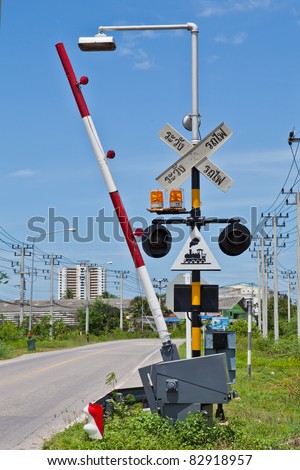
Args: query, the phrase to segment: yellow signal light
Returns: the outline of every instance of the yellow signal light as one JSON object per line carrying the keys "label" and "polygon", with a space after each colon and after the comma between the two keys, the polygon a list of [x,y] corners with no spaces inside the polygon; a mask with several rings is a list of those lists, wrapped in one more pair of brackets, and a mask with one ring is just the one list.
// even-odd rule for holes
{"label": "yellow signal light", "polygon": [[163,191],[159,190],[151,190],[150,195],[150,205],[151,209],[162,209],[164,205],[164,202]]}
{"label": "yellow signal light", "polygon": [[170,200],[169,198],[170,204],[170,208],[182,208],[183,206],[183,190],[179,189],[175,189],[177,190],[170,190]]}

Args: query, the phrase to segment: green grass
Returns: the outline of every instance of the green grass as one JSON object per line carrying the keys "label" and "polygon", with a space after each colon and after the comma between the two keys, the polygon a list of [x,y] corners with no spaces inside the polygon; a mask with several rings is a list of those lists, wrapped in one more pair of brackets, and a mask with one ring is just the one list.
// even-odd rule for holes
{"label": "green grass", "polygon": [[[167,420],[140,408],[138,404],[131,408],[121,403],[113,419],[107,419],[105,423],[105,436],[103,440],[91,440],[83,429],[83,424],[79,423],[54,436],[44,444],[44,449],[107,449],[205,449],[209,450],[216,449],[238,450],[242,449],[267,450],[299,449],[300,441],[300,347],[297,340],[282,340],[276,345],[271,340],[253,339],[252,360],[252,372],[249,378],[247,371],[247,338],[237,337],[237,380],[234,388],[238,391],[240,398],[232,400],[224,409],[228,424],[223,426],[217,420],[211,428],[207,426],[200,412],[189,416],[185,422],[177,422],[175,426],[170,426]],[[183,344],[179,349],[182,358],[186,350]]]}
{"label": "green grass", "polygon": [[[75,333],[64,339],[44,339],[36,338],[36,351],[28,351],[27,344],[27,338],[23,338],[9,342],[0,340],[0,360],[13,358],[25,354],[33,354],[36,352],[44,352],[56,349],[61,349],[70,348],[88,345],[88,344],[126,339],[138,339],[142,337],[140,332],[131,332],[118,330],[111,333],[102,334],[101,336],[89,335],[89,341],[87,341],[86,335],[82,335]],[[144,337],[151,338],[158,337],[150,331],[144,334]]]}

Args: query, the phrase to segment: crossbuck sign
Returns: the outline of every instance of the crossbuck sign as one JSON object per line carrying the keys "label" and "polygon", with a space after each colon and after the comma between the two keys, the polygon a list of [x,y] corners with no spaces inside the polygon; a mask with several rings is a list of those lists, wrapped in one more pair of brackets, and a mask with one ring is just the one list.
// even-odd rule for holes
{"label": "crossbuck sign", "polygon": [[191,176],[191,171],[192,167],[196,167],[200,173],[207,177],[213,183],[223,191],[226,192],[234,181],[222,170],[208,160],[210,156],[228,140],[233,134],[229,127],[223,122],[202,140],[198,144],[194,145],[188,141],[171,126],[167,124],[161,129],[159,133],[161,140],[169,146],[182,157],[156,178],[156,179],[163,189],[178,189],[186,179]]}

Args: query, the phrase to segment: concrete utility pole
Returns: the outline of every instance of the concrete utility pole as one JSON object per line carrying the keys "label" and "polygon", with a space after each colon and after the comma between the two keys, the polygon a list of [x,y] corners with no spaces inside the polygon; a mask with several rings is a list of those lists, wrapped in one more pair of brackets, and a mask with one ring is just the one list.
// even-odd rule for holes
{"label": "concrete utility pole", "polygon": [[90,270],[91,268],[96,266],[96,264],[92,264],[87,261],[83,261],[85,262],[80,262],[80,266],[85,269],[84,270],[84,274],[80,274],[80,280],[84,280],[85,301],[85,308],[86,314],[85,323],[85,327],[86,339],[88,343],[89,341],[89,311],[90,289]]}
{"label": "concrete utility pole", "polygon": [[[279,339],[279,326],[278,303],[278,263],[277,265],[278,257],[278,253],[277,249],[285,246],[285,244],[281,245],[278,245],[278,239],[282,240],[284,238],[289,238],[287,237],[283,237],[282,234],[278,238],[277,231],[278,227],[285,227],[285,221],[281,224],[278,223],[278,219],[283,218],[287,218],[289,215],[272,215],[268,214],[267,219],[272,219],[273,235],[273,277],[274,299],[274,339],[276,343]],[[264,224],[267,227],[271,225]]]}
{"label": "concrete utility pole", "polygon": [[276,343],[279,339],[279,330],[278,309],[278,282],[277,261],[277,220],[276,216],[273,216],[273,238],[274,260],[274,268],[273,272],[274,278],[273,282],[274,288],[274,339]]}
{"label": "concrete utility pole", "polygon": [[257,271],[258,283],[258,325],[260,332],[262,328],[262,322],[261,295],[261,284],[260,280],[261,266],[261,255],[260,250],[257,250],[257,267],[258,273]]}
{"label": "concrete utility pole", "polygon": [[288,308],[287,315],[288,323],[290,323],[291,315],[291,292],[291,279],[294,279],[296,272],[296,271],[287,270],[285,271],[281,271],[281,274],[283,274],[283,279],[287,279],[288,281],[287,290],[288,304]]}
{"label": "concrete utility pole", "polygon": [[[300,343],[300,192],[294,192],[291,190],[290,192],[286,192],[282,191],[282,193],[291,196],[295,196],[295,202],[289,202],[287,197],[286,201],[287,205],[296,205],[297,215],[297,330],[298,340]],[[298,138],[289,139],[290,146],[292,142],[300,142]]]}
{"label": "concrete utility pole", "polygon": [[266,273],[265,262],[266,258],[264,250],[264,238],[262,237],[260,241],[261,241],[261,248],[262,270],[262,333],[264,338],[267,338],[268,334],[268,321],[267,302],[267,297],[266,292],[267,294],[266,279]]}
{"label": "concrete utility pole", "polygon": [[32,245],[26,245],[25,246],[23,242],[22,245],[12,245],[12,249],[19,250],[19,252],[15,251],[14,256],[21,256],[21,262],[12,262],[11,265],[12,267],[16,266],[20,266],[20,270],[13,269],[15,274],[20,274],[20,305],[19,324],[20,328],[23,324],[24,318],[24,303],[26,286],[25,279],[25,274],[24,270],[25,270],[24,262],[25,256],[31,256],[31,252],[26,250],[30,250],[33,248]]}
{"label": "concrete utility pole", "polygon": [[129,271],[122,270],[118,270],[114,272],[117,274],[117,278],[121,279],[119,284],[120,286],[120,329],[123,330],[123,279],[127,278],[129,273]]}
{"label": "concrete utility pole", "polygon": [[153,278],[153,282],[155,282],[159,284],[154,284],[153,287],[158,289],[159,291],[159,303],[161,307],[162,288],[163,289],[164,289],[168,286],[167,285],[166,283],[163,287],[162,283],[164,283],[168,282],[168,279],[166,278],[157,278],[159,279]]}
{"label": "concrete utility pole", "polygon": [[53,292],[54,278],[54,265],[59,265],[60,261],[58,260],[62,259],[62,255],[55,255],[51,254],[53,255],[43,255],[43,259],[48,260],[50,261],[45,261],[45,265],[49,265],[50,267],[50,338],[53,339],[53,330],[54,318],[53,314],[54,296]]}
{"label": "concrete utility pole", "polygon": [[254,244],[254,249],[249,249],[250,252],[255,252],[251,254],[251,257],[257,259],[257,285],[258,291],[257,289],[258,301],[258,306],[257,319],[258,327],[261,332],[262,328],[262,304],[261,306],[262,299],[261,278],[261,271],[262,273],[261,266],[261,254],[259,246],[256,250],[256,241]]}
{"label": "concrete utility pole", "polygon": [[298,340],[300,343],[300,194],[298,191],[296,194],[297,216],[297,324]]}

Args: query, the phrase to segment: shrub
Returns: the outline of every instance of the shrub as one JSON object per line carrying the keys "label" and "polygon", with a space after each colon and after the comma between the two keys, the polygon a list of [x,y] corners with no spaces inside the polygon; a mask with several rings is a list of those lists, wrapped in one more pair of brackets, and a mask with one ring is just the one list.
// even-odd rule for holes
{"label": "shrub", "polygon": [[23,337],[22,336],[22,330],[10,321],[4,321],[0,326],[0,340],[7,341],[14,341],[18,340]]}
{"label": "shrub", "polygon": [[[242,319],[238,319],[231,324],[230,329],[232,331],[236,331],[236,334],[240,336],[247,336],[248,332],[248,322]],[[256,324],[252,322],[252,336],[255,337],[259,337],[260,333],[259,329]]]}
{"label": "shrub", "polygon": [[256,348],[262,350],[268,355],[273,357],[278,356],[284,356],[289,357],[300,358],[300,345],[297,337],[286,339],[282,339],[278,342],[274,342],[274,338],[261,338],[257,339]]}
{"label": "shrub", "polygon": [[32,334],[40,339],[44,339],[49,338],[50,332],[50,326],[51,328],[50,321],[50,316],[46,315],[48,316],[44,316],[41,321],[35,324],[32,328]]}
{"label": "shrub", "polygon": [[0,358],[2,359],[6,359],[12,356],[12,349],[8,344],[1,340],[0,341]]}

